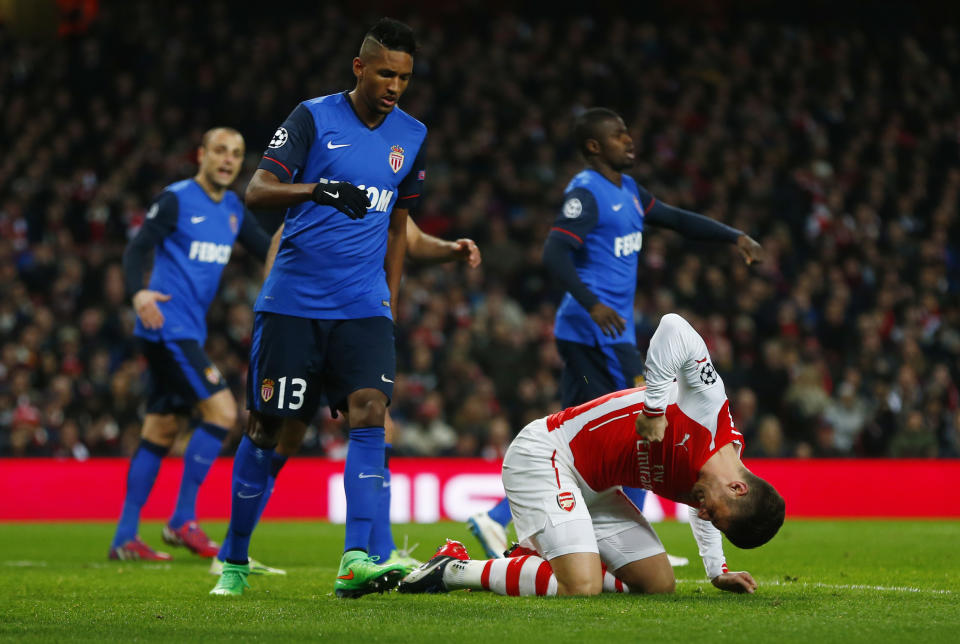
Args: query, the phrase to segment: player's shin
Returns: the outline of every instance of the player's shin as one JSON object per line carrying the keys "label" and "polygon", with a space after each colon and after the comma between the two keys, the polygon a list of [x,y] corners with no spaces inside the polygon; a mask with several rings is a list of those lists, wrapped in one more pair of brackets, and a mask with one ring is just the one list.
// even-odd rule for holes
{"label": "player's shin", "polygon": [[158,473],[162,458],[167,454],[169,448],[158,445],[142,438],[140,444],[131,460],[127,477],[125,498],[122,513],[115,534],[112,547],[116,548],[136,537],[138,531],[140,512],[150,493]]}
{"label": "player's shin", "polygon": [[176,529],[196,519],[196,501],[198,492],[219,452],[228,432],[226,428],[204,422],[196,427],[184,453],[184,468],[175,511],[169,522],[171,528]]}
{"label": "player's shin", "polygon": [[382,492],[384,480],[384,462],[385,444],[383,427],[365,427],[350,429],[349,447],[344,469],[344,485],[346,500],[346,530],[344,550],[360,550],[366,552],[370,544],[371,530]]}
{"label": "player's shin", "polygon": [[237,450],[234,462],[233,474],[231,516],[229,530],[231,534],[230,546],[225,553],[227,563],[247,564],[249,541],[260,512],[262,501],[267,488],[273,450],[257,447],[248,436],[244,436]]}
{"label": "player's shin", "polygon": [[391,445],[385,443],[385,453],[382,484],[379,495],[376,513],[371,528],[368,555],[379,557],[379,563],[386,562],[396,548],[390,520],[391,490],[391,476],[389,468],[389,450]]}
{"label": "player's shin", "polygon": [[[274,491],[276,478],[287,461],[287,456],[282,455],[275,452],[271,457],[270,474],[267,481],[267,485],[259,505],[254,525],[254,529],[259,522],[266,506]],[[227,532],[217,557],[221,562],[226,560],[226,554],[231,546],[232,538],[232,533],[228,525]]]}

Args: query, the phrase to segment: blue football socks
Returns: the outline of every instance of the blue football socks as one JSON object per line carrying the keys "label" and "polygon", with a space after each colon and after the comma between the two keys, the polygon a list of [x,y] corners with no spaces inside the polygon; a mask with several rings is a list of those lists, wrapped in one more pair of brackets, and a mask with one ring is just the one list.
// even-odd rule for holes
{"label": "blue football socks", "polygon": [[[287,457],[274,452],[271,457],[270,470],[270,474],[267,481],[267,487],[262,497],[254,525],[254,529],[259,521],[268,502],[274,491],[276,477],[287,461]],[[232,533],[228,525],[228,530],[217,556],[220,561],[225,561],[227,556],[226,554],[232,546]]]}
{"label": "blue football socks", "polygon": [[393,536],[390,519],[391,491],[391,476],[389,468],[389,451],[392,444],[385,444],[385,452],[383,478],[376,514],[372,525],[368,553],[372,556],[380,557],[378,562],[382,563],[388,560],[392,551],[396,549],[396,545]]}
{"label": "blue football socks", "polygon": [[231,536],[229,547],[225,553],[227,563],[245,564],[248,560],[248,551],[251,534],[259,516],[270,473],[273,450],[260,448],[251,441],[248,436],[244,436],[237,450],[234,462],[233,474],[231,515],[229,529]]}
{"label": "blue football socks", "polygon": [[177,502],[174,513],[169,522],[170,528],[177,529],[186,523],[196,519],[196,501],[198,492],[219,452],[228,432],[224,427],[204,422],[196,427],[184,453],[184,468]]}
{"label": "blue football socks", "polygon": [[141,438],[140,443],[131,460],[127,478],[125,499],[121,516],[113,540],[112,547],[118,547],[137,536],[140,512],[151,491],[158,473],[162,459],[170,449]]}
{"label": "blue football socks", "polygon": [[512,516],[508,500],[505,496],[499,503],[490,510],[488,512],[489,517],[501,525],[505,527],[509,524],[512,519]]}
{"label": "blue football socks", "polygon": [[377,513],[384,482],[385,430],[383,426],[373,427],[351,428],[348,449],[344,472],[344,486],[347,506],[345,546],[344,550],[361,550],[366,552],[369,545],[374,517]]}

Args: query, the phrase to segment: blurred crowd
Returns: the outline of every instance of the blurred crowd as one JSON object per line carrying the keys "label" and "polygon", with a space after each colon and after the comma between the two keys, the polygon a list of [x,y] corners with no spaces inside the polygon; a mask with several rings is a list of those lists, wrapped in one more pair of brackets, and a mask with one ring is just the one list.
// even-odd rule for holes
{"label": "blurred crowd", "polygon": [[[703,334],[724,380],[749,457],[960,457],[960,262],[957,225],[960,170],[960,34],[952,24],[905,26],[893,31],[864,22],[835,28],[771,21],[712,20],[709,24],[601,16],[537,17],[469,12],[394,14],[414,26],[422,45],[403,108],[429,126],[427,192],[416,220],[427,233],[476,239],[485,260],[479,270],[454,265],[408,266],[398,318],[399,372],[391,412],[400,430],[393,447],[398,454],[501,457],[512,436],[532,418],[557,410],[560,363],[552,338],[553,315],[561,294],[541,266],[540,252],[568,180],[583,166],[571,139],[572,118],[584,108],[601,104],[622,113],[638,145],[637,180],[662,201],[709,215],[746,231],[763,244],[768,258],[748,268],[731,247],[687,242],[669,231],[650,229],[644,235],[636,313],[637,340],[644,349],[662,313],[679,311]],[[140,437],[145,370],[132,334],[134,316],[124,296],[120,258],[151,200],[166,184],[194,174],[194,151],[205,128],[224,123],[246,135],[248,161],[235,189],[241,193],[274,129],[300,100],[353,87],[350,63],[373,15],[346,15],[331,2],[311,14],[242,12],[229,3],[104,3],[87,32],[51,39],[16,37],[0,24],[0,364],[0,454],[75,457],[130,454]],[[260,264],[238,250],[225,270],[220,293],[210,312],[207,351],[227,378],[242,407],[253,302],[260,286]],[[308,432],[303,452],[341,457],[346,447],[345,429],[323,409]],[[275,213],[258,213],[269,231],[279,223]]]}

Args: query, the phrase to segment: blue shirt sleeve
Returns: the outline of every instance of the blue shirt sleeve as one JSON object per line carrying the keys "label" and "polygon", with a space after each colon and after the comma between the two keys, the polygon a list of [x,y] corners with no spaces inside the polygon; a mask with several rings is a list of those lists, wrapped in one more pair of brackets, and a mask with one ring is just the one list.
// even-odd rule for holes
{"label": "blue shirt sleeve", "polygon": [[176,229],[179,216],[179,202],[175,194],[164,190],[153,202],[147,212],[145,220],[137,234],[126,247],[122,261],[126,294],[130,297],[143,288],[143,281],[147,256],[160,241]]}
{"label": "blue shirt sleeve", "polygon": [[301,103],[291,113],[274,134],[257,168],[274,173],[283,183],[292,183],[301,173],[306,162],[310,146],[316,136],[316,126],[312,115],[305,105]]}
{"label": "blue shirt sleeve", "polygon": [[644,213],[647,213],[656,201],[652,194],[650,193],[642,186],[635,184],[636,189],[640,203]]}
{"label": "blue shirt sleeve", "polygon": [[395,207],[403,208],[411,210],[415,210],[422,198],[423,186],[425,175],[426,140],[424,140],[415,159],[412,167],[405,178],[398,187],[398,198]]}
{"label": "blue shirt sleeve", "polygon": [[598,209],[595,197],[587,188],[577,187],[567,192],[564,197],[564,201],[549,233],[549,237],[561,237],[575,249],[579,249],[588,235],[596,225],[598,220]]}

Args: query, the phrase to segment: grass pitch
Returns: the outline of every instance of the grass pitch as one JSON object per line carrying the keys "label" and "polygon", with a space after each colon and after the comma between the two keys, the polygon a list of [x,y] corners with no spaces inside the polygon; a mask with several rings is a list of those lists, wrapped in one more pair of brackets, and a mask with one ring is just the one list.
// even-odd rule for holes
{"label": "grass pitch", "polygon": [[[320,640],[339,642],[567,642],[661,641],[706,642],[850,642],[957,641],[960,625],[960,561],[956,551],[960,522],[789,521],[772,543],[752,552],[725,546],[731,570],[749,569],[761,586],[753,596],[725,594],[707,584],[688,526],[672,523],[656,525],[670,552],[690,557],[692,565],[677,569],[677,594],[665,597],[606,595],[594,598],[511,598],[473,591],[431,596],[371,595],[355,600],[339,600],[332,593],[344,528],[323,523],[266,522],[258,528],[251,552],[263,562],[288,569],[288,577],[250,577],[252,588],[241,598],[212,597],[207,594],[217,579],[207,573],[208,562],[177,548],[171,564],[107,562],[112,524],[0,524],[0,638],[22,641],[115,640],[239,641]],[[395,534],[421,544],[415,554],[426,559],[445,537],[461,538],[476,557],[481,555],[478,545],[460,523],[395,526]],[[140,531],[149,544],[160,547],[160,525],[147,523]],[[224,525],[211,522],[205,526],[212,535],[222,534]]]}

